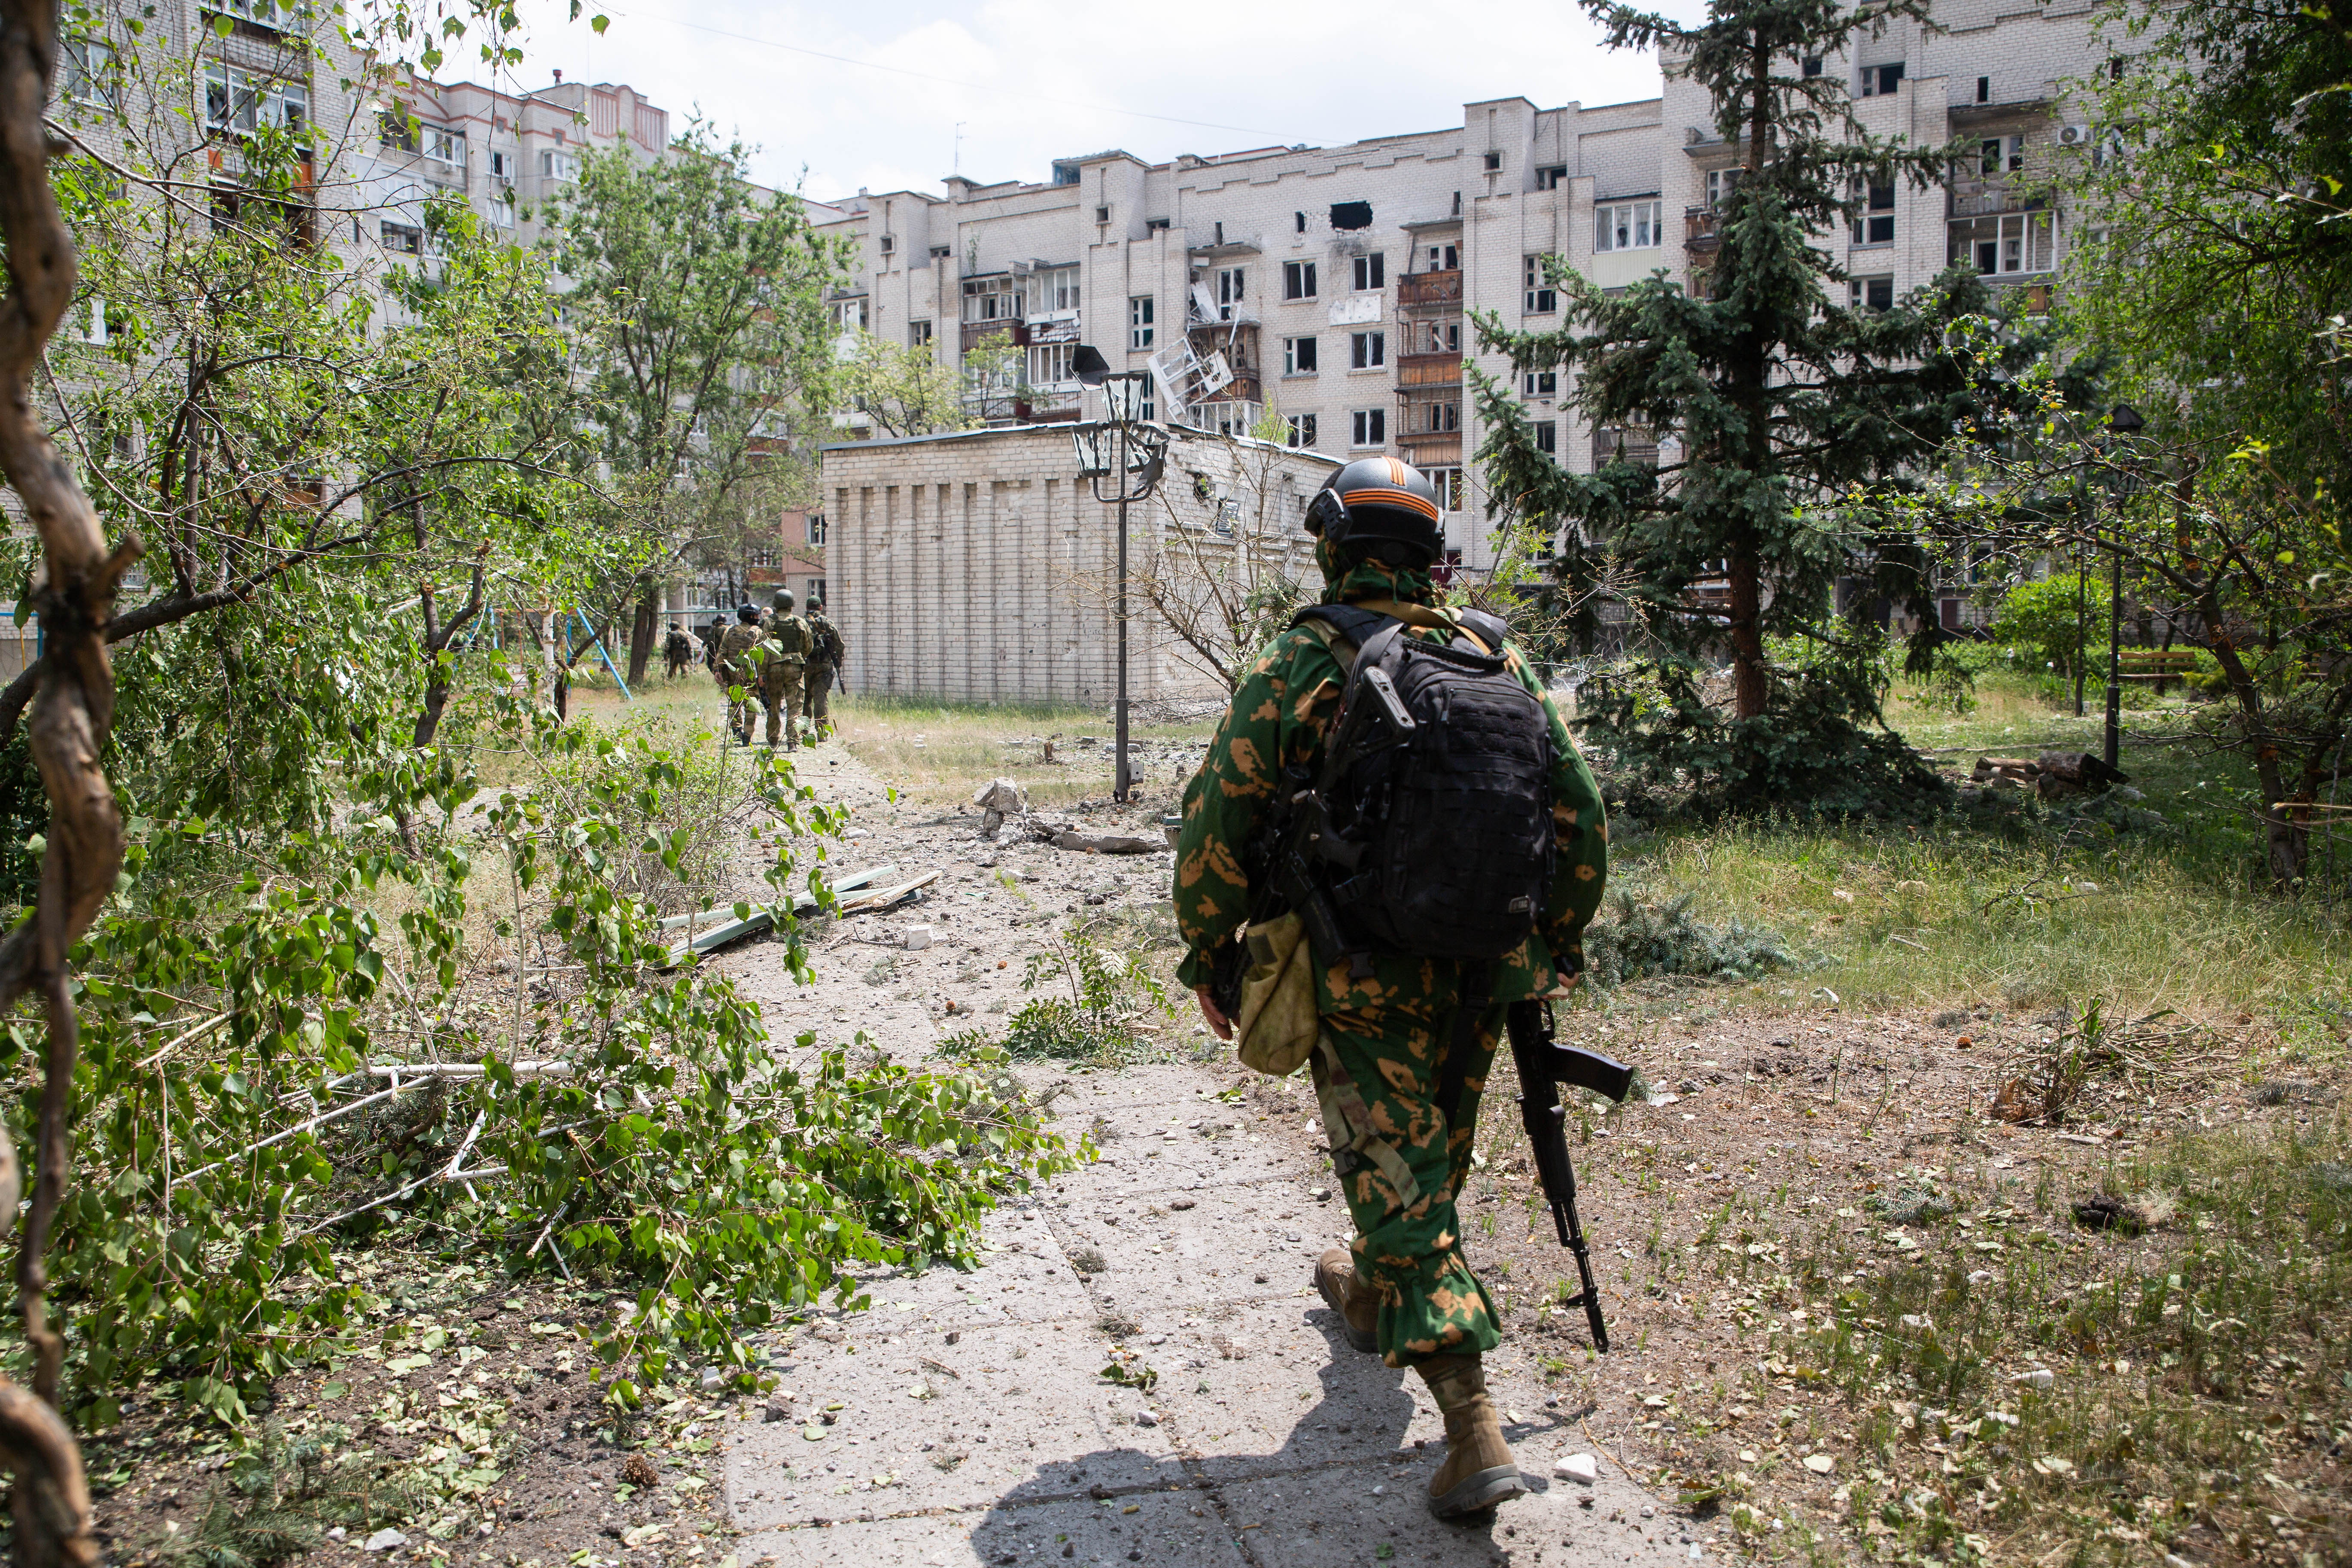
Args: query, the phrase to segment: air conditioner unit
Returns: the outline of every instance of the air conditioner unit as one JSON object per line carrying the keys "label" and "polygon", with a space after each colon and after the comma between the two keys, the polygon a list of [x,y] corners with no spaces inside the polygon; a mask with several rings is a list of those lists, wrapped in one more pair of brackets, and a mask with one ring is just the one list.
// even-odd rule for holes
{"label": "air conditioner unit", "polygon": [[2086,125],[2071,124],[2061,127],[2058,140],[2062,146],[2074,147],[2087,145],[2092,138],[2092,128]]}

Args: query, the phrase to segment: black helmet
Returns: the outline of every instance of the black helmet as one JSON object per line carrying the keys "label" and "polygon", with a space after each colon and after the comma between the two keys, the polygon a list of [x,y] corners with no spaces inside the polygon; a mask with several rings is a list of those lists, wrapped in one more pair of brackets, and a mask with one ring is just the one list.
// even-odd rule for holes
{"label": "black helmet", "polygon": [[782,614],[789,614],[793,610],[795,602],[793,593],[789,588],[780,588],[772,595],[772,605],[774,610]]}
{"label": "black helmet", "polygon": [[1308,533],[1324,537],[1335,547],[1394,566],[1425,567],[1436,559],[1443,547],[1441,511],[1433,482],[1416,469],[1392,458],[1377,457],[1353,460],[1338,470],[1310,501],[1305,525]]}
{"label": "black helmet", "polygon": [[755,605],[745,603],[739,606],[738,615],[740,622],[751,623],[758,621],[761,613]]}

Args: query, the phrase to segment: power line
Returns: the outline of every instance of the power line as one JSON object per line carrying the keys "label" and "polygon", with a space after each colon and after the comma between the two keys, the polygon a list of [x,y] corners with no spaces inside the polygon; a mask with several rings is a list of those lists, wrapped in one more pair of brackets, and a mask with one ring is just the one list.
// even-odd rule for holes
{"label": "power line", "polygon": [[[664,16],[656,20],[667,25],[701,32],[711,36],[872,70],[950,86],[1000,98],[1013,96],[983,85],[916,70],[834,54]],[[1152,113],[1131,109],[1065,99],[1071,107],[1166,123],[1284,139],[1284,133],[1260,129]],[[623,18],[629,14],[605,5],[604,14]]]}

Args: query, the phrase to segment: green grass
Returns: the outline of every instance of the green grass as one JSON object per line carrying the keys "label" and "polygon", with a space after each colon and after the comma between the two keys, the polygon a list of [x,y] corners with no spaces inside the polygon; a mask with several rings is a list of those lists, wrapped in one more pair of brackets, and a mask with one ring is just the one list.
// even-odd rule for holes
{"label": "green grass", "polygon": [[1759,1286],[1758,1310],[1801,1309],[1780,1347],[1785,1377],[1834,1392],[1870,1468],[1853,1480],[1847,1528],[1914,1554],[1960,1561],[2140,1562],[2163,1550],[2249,1561],[2320,1547],[2323,1560],[2343,1561],[2347,1517],[2326,1456],[2352,1424],[2352,1349],[2339,1330],[2352,1303],[2352,1170],[2341,1114],[2310,1126],[2188,1134],[2109,1169],[2103,1190],[2136,1203],[2152,1228],[2084,1230],[2063,1196],[1998,1172],[1940,1189],[1941,1216],[1908,1219],[1917,1250],[1893,1255],[1836,1220],[1783,1237],[1778,1255],[1719,1254],[1719,1272]]}
{"label": "green grass", "polygon": [[[1827,985],[1848,1004],[1877,1008],[1987,1003],[2018,1009],[2105,994],[2117,1013],[2137,1016],[2167,1007],[2194,1015],[2244,1012],[2333,1022],[2352,985],[2352,952],[2342,913],[2320,893],[2292,899],[2250,885],[2260,846],[2251,769],[2237,759],[2200,756],[2182,741],[2186,715],[2173,705],[2130,715],[2122,764],[2166,827],[2119,833],[2103,823],[1985,825],[1957,817],[1932,824],[1812,824],[1759,818],[1710,826],[1674,825],[1636,837],[1612,858],[1612,888],[1651,897],[1695,894],[1694,913],[1717,923],[1734,917],[1780,931],[1808,969],[1801,980],[1761,980],[1748,989],[1766,997]],[[1899,695],[1889,716],[1906,736],[1965,772],[1980,753],[2031,755],[2043,749],[2098,750],[2100,721],[2051,705],[2013,678],[1987,681],[1978,711],[1964,718],[1929,712]]]}

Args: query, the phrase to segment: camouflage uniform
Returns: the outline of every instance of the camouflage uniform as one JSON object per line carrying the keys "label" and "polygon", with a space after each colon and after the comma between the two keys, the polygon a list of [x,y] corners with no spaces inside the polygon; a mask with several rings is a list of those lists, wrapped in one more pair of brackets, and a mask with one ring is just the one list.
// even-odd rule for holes
{"label": "camouflage uniform", "polygon": [[812,739],[820,739],[832,730],[829,715],[829,693],[845,647],[837,629],[819,606],[813,605],[806,618],[814,642],[804,677],[804,713],[809,721]]}
{"label": "camouflage uniform", "polygon": [[739,700],[730,696],[727,727],[735,737],[749,744],[752,720],[751,693],[758,690],[759,679],[751,653],[763,635],[757,624],[739,621],[729,626],[717,642],[713,671],[722,690],[740,686],[747,689],[747,696]]}
{"label": "camouflage uniform", "polygon": [[[1606,829],[1598,789],[1551,700],[1515,647],[1510,667],[1544,704],[1555,752],[1552,807],[1560,855],[1549,906],[1537,931],[1517,952],[1489,967],[1489,1007],[1478,1023],[1454,1126],[1448,1128],[1435,1102],[1466,966],[1401,954],[1374,953],[1370,979],[1352,981],[1344,957],[1317,973],[1323,1036],[1309,1063],[1357,1235],[1352,1249],[1357,1276],[1380,1294],[1377,1342],[1389,1365],[1412,1366],[1442,1356],[1483,1353],[1499,1342],[1496,1310],[1465,1258],[1454,1202],[1468,1172],[1479,1100],[1502,1026],[1504,1004],[1551,991],[1559,975],[1581,969],[1580,933],[1601,902],[1606,866]],[[1276,787],[1286,765],[1319,769],[1327,733],[1339,705],[1344,671],[1320,635],[1304,626],[1283,635],[1244,679],[1202,767],[1188,786],[1172,893],[1189,952],[1178,973],[1189,986],[1208,984],[1213,952],[1245,921],[1250,896],[1241,855],[1272,815]],[[1327,579],[1324,602],[1402,601],[1427,605],[1434,595],[1426,574],[1366,563],[1336,581],[1327,547],[1318,543]],[[1438,641],[1445,633],[1415,628],[1407,633]]]}
{"label": "camouflage uniform", "polygon": [[772,748],[780,743],[780,734],[788,750],[799,749],[798,719],[803,699],[802,686],[814,639],[808,623],[797,615],[772,613],[761,629],[761,650],[765,657],[759,671],[759,689],[766,712],[766,744]]}

